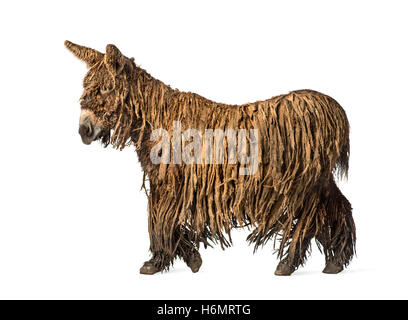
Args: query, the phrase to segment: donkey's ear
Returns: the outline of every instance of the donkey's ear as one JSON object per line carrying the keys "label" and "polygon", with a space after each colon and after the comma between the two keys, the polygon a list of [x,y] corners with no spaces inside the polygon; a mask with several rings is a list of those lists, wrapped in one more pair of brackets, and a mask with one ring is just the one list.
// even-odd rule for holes
{"label": "donkey's ear", "polygon": [[116,75],[120,73],[122,71],[125,64],[125,59],[122,54],[116,46],[111,44],[108,44],[106,48],[106,53],[104,59],[106,65],[108,69],[111,73]]}
{"label": "donkey's ear", "polygon": [[64,44],[71,52],[81,60],[87,63],[88,67],[92,66],[103,59],[103,54],[96,50],[86,47],[75,44],[67,40],[66,40]]}

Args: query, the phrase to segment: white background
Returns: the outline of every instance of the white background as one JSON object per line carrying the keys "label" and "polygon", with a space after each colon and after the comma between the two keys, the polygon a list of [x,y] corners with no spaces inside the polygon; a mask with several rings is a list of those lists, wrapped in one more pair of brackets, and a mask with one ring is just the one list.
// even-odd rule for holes
{"label": "white background", "polygon": [[[62,298],[183,299],[390,298],[408,298],[407,245],[407,118],[408,26],[406,1],[289,1],[269,2],[208,1],[77,1],[24,1],[2,2],[0,6],[0,82],[1,94],[0,219],[0,298]],[[357,256],[346,271],[338,275],[321,274],[325,258],[315,249],[306,266],[289,277],[277,277],[273,275],[277,262],[271,243],[254,255],[244,239],[248,233],[242,231],[233,233],[234,247],[225,251],[219,248],[202,250],[203,266],[199,273],[194,274],[180,261],[169,272],[152,276],[139,275],[138,269],[148,257],[147,202],[143,192],[139,191],[142,181],[141,168],[132,147],[120,152],[111,148],[103,149],[99,144],[83,145],[78,134],[79,103],[86,66],[74,57],[63,45],[65,39],[104,51],[106,44],[113,43],[154,76],[180,90],[193,91],[214,100],[229,103],[242,103],[262,99],[297,89],[311,88],[331,95],[345,108],[351,124],[351,151],[349,181],[341,183],[341,189],[353,205],[357,231]]]}

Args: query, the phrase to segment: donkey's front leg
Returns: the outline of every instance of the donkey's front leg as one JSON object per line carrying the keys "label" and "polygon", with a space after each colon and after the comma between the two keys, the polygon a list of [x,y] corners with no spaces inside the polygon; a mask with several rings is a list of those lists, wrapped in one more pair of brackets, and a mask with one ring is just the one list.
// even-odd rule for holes
{"label": "donkey's front leg", "polygon": [[183,259],[193,272],[197,272],[201,266],[202,262],[194,237],[194,232],[191,232],[179,219],[181,212],[180,197],[176,197],[176,193],[174,193],[174,188],[170,188],[162,186],[159,189],[156,184],[151,184],[151,192],[149,196],[149,222],[150,250],[152,253],[152,257],[148,262],[147,260],[139,271],[143,274],[153,274],[164,270],[168,270],[176,257]]}
{"label": "donkey's front leg", "polygon": [[140,272],[141,274],[152,275],[158,272],[168,269],[174,257],[173,258],[166,254],[162,252],[155,252],[157,253],[153,253],[153,255],[151,259],[145,262],[144,263],[142,267],[140,268]]}
{"label": "donkey's front leg", "polygon": [[146,274],[151,275],[161,271],[168,270],[176,256],[176,241],[171,230],[171,224],[166,222],[165,219],[158,219],[160,216],[156,214],[155,209],[150,206],[149,215],[149,225],[150,247],[150,251],[152,254],[152,258],[144,263],[140,270],[140,274]]}
{"label": "donkey's front leg", "polygon": [[176,231],[175,235],[178,240],[177,248],[176,252],[177,256],[184,260],[184,261],[191,270],[194,273],[198,272],[202,264],[201,256],[198,250],[198,246],[195,243],[192,236],[194,234],[184,226],[179,226]]}
{"label": "donkey's front leg", "polygon": [[181,258],[187,265],[191,270],[194,273],[198,272],[202,264],[201,256],[195,245],[187,238],[184,236],[184,232],[181,226],[174,234],[177,240],[177,243],[175,253],[167,253],[163,250],[159,251],[154,251],[155,245],[151,246],[151,250],[153,254],[152,258],[144,263],[140,270],[140,274],[146,274],[151,275],[161,271],[167,270],[170,266],[176,257]]}

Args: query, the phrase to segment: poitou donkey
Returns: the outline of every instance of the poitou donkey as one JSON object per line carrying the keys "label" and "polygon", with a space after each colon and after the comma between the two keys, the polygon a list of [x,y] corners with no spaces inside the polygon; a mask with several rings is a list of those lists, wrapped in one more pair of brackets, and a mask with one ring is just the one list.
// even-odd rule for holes
{"label": "poitou donkey", "polygon": [[[198,272],[202,262],[199,252],[200,243],[205,246],[218,242],[223,248],[231,245],[230,233],[233,228],[246,226],[251,232],[247,239],[256,249],[272,238],[278,239],[277,252],[280,260],[275,275],[290,275],[305,262],[310,250],[311,239],[315,239],[326,259],[325,273],[337,273],[347,266],[354,255],[356,237],[351,205],[337,187],[333,176],[347,176],[349,153],[349,124],[344,110],[333,98],[315,91],[301,90],[244,105],[231,105],[214,102],[194,93],[176,90],[156,79],[134,63],[134,59],[125,57],[114,45],[107,45],[105,54],[95,50],[66,41],[65,45],[76,56],[87,64],[89,71],[84,78],[79,133],[85,145],[99,139],[105,147],[110,144],[119,149],[132,144],[135,148],[144,173],[143,183],[148,196],[148,221],[151,257],[139,270],[144,274],[152,274],[168,269],[177,257],[183,259],[193,272]],[[229,141],[222,136],[221,145],[226,150],[214,155],[219,161],[202,161],[208,154],[195,154],[195,162],[181,161],[175,151],[164,148],[165,141],[177,144],[174,137],[177,126],[179,130],[198,133],[198,138],[203,137],[206,129],[236,132]],[[248,169],[249,161],[229,161],[229,142],[238,140],[246,151],[255,147],[255,167],[243,174],[243,169]],[[180,147],[186,147],[192,138],[184,135]],[[154,140],[157,129],[170,133]],[[154,152],[162,158],[159,163],[151,160]],[[201,149],[189,148],[187,154]],[[210,148],[216,144],[210,141]]]}

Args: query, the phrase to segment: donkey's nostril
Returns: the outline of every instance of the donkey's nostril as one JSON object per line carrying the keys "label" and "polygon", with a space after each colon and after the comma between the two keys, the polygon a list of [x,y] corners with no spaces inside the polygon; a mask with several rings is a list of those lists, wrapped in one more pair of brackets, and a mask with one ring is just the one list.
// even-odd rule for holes
{"label": "donkey's nostril", "polygon": [[91,124],[81,124],[79,128],[79,133],[83,142],[86,144],[90,144],[94,139],[94,130]]}
{"label": "donkey's nostril", "polygon": [[93,128],[91,124],[89,123],[88,122],[87,134],[88,136],[92,136],[93,134]]}
{"label": "donkey's nostril", "polygon": [[93,131],[91,126],[89,125],[80,125],[78,133],[83,137],[88,137],[92,136],[92,131]]}

